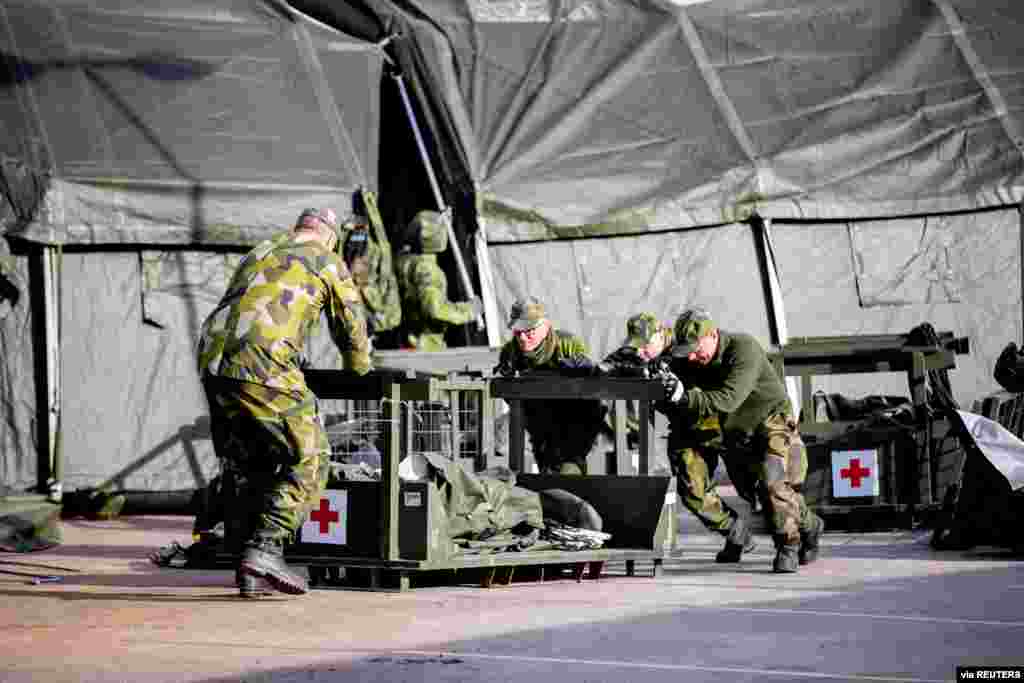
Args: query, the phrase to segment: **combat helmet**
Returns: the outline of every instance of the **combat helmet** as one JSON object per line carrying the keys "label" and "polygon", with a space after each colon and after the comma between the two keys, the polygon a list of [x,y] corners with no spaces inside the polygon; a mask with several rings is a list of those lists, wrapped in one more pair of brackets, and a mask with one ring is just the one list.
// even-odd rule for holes
{"label": "combat helmet", "polygon": [[418,238],[422,253],[441,253],[447,248],[448,236],[446,227],[440,213],[434,211],[424,210],[418,212],[411,221],[409,228],[409,234]]}

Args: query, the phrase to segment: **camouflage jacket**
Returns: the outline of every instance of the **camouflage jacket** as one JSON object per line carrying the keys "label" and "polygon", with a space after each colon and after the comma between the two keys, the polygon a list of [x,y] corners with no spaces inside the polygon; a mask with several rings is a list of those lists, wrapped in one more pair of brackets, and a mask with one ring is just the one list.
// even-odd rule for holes
{"label": "camouflage jacket", "polygon": [[446,349],[445,332],[449,326],[470,323],[474,317],[472,305],[467,302],[453,303],[448,300],[447,279],[437,262],[436,254],[410,254],[401,254],[396,260],[396,269],[404,307],[403,315],[405,335],[404,341],[409,346],[416,349],[432,351]]}
{"label": "camouflage jacket", "polygon": [[368,247],[366,282],[356,282],[372,320],[375,333],[380,333],[398,327],[402,318],[402,308],[398,282],[395,274],[391,248],[378,207],[375,193],[363,189],[362,195],[367,211],[371,237]]}
{"label": "camouflage jacket", "polygon": [[200,373],[243,380],[287,391],[304,391],[306,385],[301,369],[301,359],[308,336],[324,312],[333,339],[344,356],[345,367],[363,375],[371,369],[370,347],[364,311],[359,294],[341,258],[314,241],[295,242],[290,231],[258,245],[247,254],[235,272],[223,298],[202,325],[198,347],[198,364]]}

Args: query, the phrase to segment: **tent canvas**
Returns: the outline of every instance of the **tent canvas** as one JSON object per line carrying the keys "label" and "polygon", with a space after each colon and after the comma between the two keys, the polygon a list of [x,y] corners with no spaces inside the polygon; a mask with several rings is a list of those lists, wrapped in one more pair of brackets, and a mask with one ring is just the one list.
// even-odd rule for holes
{"label": "tent canvas", "polygon": [[[626,316],[640,306],[667,319],[695,300],[712,307],[724,326],[752,330],[765,344],[803,335],[904,333],[924,321],[972,338],[972,356],[960,359],[952,383],[962,403],[992,390],[991,360],[1021,329],[1020,241],[1022,73],[1024,58],[1016,47],[1024,6],[1005,1],[727,0],[670,3],[659,0],[297,0],[293,2],[141,3],[128,11],[108,2],[3,0],[0,27],[8,78],[0,92],[0,116],[18,132],[2,141],[5,231],[12,245],[64,243],[64,293],[91,283],[66,301],[61,318],[65,375],[63,410],[80,410],[76,430],[64,423],[84,453],[76,480],[162,488],[194,484],[204,460],[189,456],[182,429],[195,436],[203,406],[190,369],[188,321],[201,320],[202,299],[219,284],[201,273],[210,253],[159,253],[165,245],[240,248],[291,219],[300,206],[334,201],[358,185],[397,187],[407,175],[374,176],[378,168],[398,167],[391,131],[379,143],[377,93],[385,53],[409,84],[446,200],[454,208],[471,269],[492,286],[489,322],[500,327],[512,298],[529,293],[545,295],[557,324],[582,334],[597,356],[620,342]],[[18,360],[8,363],[5,408],[19,427],[4,430],[4,465],[22,479],[33,469],[7,455],[35,450],[23,382],[41,362],[31,351],[31,318],[15,305],[2,323],[5,339],[16,340]],[[201,50],[160,49],[131,35],[184,30],[175,42]],[[32,280],[33,256],[16,254],[6,260],[10,281]],[[180,285],[154,288],[140,274],[144,266],[181,274]],[[382,205],[395,217],[432,205],[422,194]],[[904,378],[872,378],[870,393],[904,393]],[[194,96],[212,108],[185,115],[173,106]],[[742,222],[755,211],[767,220],[763,231]],[[71,118],[61,94],[77,105]],[[824,389],[846,391],[826,377]],[[420,163],[410,152],[406,172]]]}
{"label": "tent canvas", "polygon": [[[1024,108],[1024,53],[1015,48],[1024,9],[1019,3],[969,0],[902,1],[718,0],[691,2],[412,0],[390,2],[363,2],[386,18],[387,33],[419,68],[440,121],[459,138],[458,153],[475,189],[479,235],[487,240],[480,275],[492,277],[499,326],[515,296],[538,294],[547,300],[557,324],[582,334],[596,356],[613,350],[629,314],[642,307],[668,319],[690,302],[709,305],[726,326],[750,330],[768,345],[796,336],[905,333],[923,321],[971,338],[972,356],[959,359],[953,387],[965,403],[995,389],[990,367],[1003,345],[1022,331],[1020,263]],[[814,380],[836,392],[840,381],[855,391],[906,393],[905,379],[893,376]],[[767,234],[744,233],[744,220],[755,212],[768,220]]]}
{"label": "tent canvas", "polygon": [[[17,491],[43,486],[61,447],[65,490],[105,485],[118,489],[161,490],[203,487],[216,469],[193,354],[199,324],[222,293],[233,265],[249,246],[292,223],[303,207],[329,205],[348,210],[357,189],[377,190],[382,53],[379,47],[330,28],[277,3],[243,0],[118,3],[108,2],[5,0],[0,5],[0,116],[8,133],[0,139],[3,240],[0,274],[14,298],[4,296],[0,332],[4,348],[0,403],[0,482]],[[310,353],[327,365],[336,361],[324,344]]]}

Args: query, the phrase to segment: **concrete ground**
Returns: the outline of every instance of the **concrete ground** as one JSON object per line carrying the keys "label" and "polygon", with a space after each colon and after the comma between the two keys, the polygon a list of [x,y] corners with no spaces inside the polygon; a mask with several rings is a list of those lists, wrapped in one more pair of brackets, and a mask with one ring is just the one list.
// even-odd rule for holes
{"label": "concrete ground", "polygon": [[[0,679],[3,683],[245,681],[322,683],[327,681],[541,683],[672,681],[731,683],[747,681],[953,681],[956,665],[1024,665],[1024,563],[998,548],[941,554],[928,548],[928,532],[827,533],[821,560],[793,575],[771,574],[771,540],[762,534],[759,548],[738,565],[720,566],[711,561],[721,540],[703,532],[686,512],[682,514],[681,553],[667,561],[663,577],[652,578],[649,564],[638,563],[639,576],[625,577],[623,566],[609,566],[601,580],[562,580],[486,588],[473,585],[417,588],[404,592],[317,589],[305,596],[246,601],[236,597],[231,570],[159,569],[146,558],[152,551],[175,540],[188,545],[192,519],[172,516],[123,517],[109,521],[66,520],[62,546],[34,554],[0,554]],[[36,573],[61,577],[58,582],[33,584]]]}

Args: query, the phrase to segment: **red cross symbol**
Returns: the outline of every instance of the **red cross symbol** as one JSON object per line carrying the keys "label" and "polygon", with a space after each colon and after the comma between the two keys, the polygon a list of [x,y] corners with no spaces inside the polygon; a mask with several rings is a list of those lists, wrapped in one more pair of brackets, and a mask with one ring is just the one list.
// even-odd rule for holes
{"label": "red cross symbol", "polygon": [[326,498],[320,499],[320,507],[310,513],[310,519],[315,522],[319,522],[319,533],[324,534],[329,533],[330,523],[340,521],[339,512],[330,510],[330,501]]}
{"label": "red cross symbol", "polygon": [[871,473],[871,468],[861,468],[859,458],[852,458],[849,463],[850,467],[840,469],[840,477],[851,479],[851,488],[859,488],[861,483],[862,478],[870,477]]}

